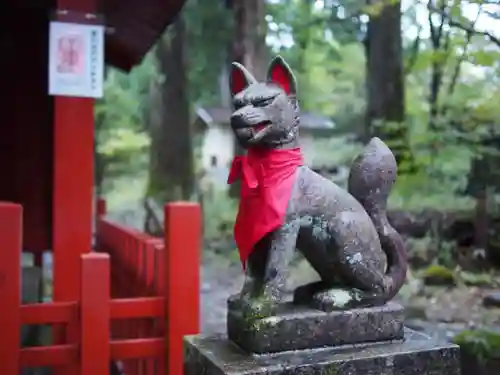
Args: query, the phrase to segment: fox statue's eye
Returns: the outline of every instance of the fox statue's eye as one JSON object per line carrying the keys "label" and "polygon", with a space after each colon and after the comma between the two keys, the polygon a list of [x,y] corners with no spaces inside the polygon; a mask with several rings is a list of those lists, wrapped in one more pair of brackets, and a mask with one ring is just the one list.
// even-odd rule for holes
{"label": "fox statue's eye", "polygon": [[267,106],[273,102],[274,97],[268,98],[270,97],[266,97],[264,98],[260,98],[253,101],[252,102],[253,106],[256,107],[263,107]]}
{"label": "fox statue's eye", "polygon": [[238,110],[244,107],[245,106],[245,102],[244,104],[243,102],[238,100],[234,100],[233,103],[234,110]]}

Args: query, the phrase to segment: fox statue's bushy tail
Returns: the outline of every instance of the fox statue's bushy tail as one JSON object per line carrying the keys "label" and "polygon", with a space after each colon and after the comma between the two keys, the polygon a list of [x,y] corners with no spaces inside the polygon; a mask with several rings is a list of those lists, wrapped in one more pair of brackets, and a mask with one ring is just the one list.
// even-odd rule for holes
{"label": "fox statue's bushy tail", "polygon": [[384,142],[377,138],[372,138],[363,151],[353,162],[348,181],[348,192],[360,202],[370,217],[379,235],[381,246],[387,257],[387,269],[384,277],[383,298],[386,302],[395,296],[405,281],[407,269],[407,256],[402,238],[390,224],[387,217],[387,201],[397,175],[397,165],[394,155]]}

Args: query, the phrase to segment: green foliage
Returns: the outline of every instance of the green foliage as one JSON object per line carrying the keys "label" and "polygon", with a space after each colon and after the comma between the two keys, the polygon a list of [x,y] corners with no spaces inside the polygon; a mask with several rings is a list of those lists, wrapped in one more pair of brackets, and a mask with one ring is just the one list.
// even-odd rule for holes
{"label": "green foliage", "polygon": [[187,57],[190,86],[190,93],[192,102],[202,105],[220,105],[219,86],[218,79],[224,65],[227,61],[226,55],[232,35],[232,14],[226,7],[224,1],[187,0],[184,10],[188,27],[187,32]]}
{"label": "green foliage", "polygon": [[[112,68],[107,68],[104,89],[104,98],[96,102],[95,108],[96,168],[104,174],[107,178],[111,178],[140,169],[145,167],[145,155],[149,144],[149,140],[144,130],[143,118],[146,90],[153,72],[150,60],[146,59],[142,65],[132,71],[128,76]],[[96,183],[110,186],[103,181],[96,181]]]}
{"label": "green foliage", "polygon": [[227,192],[219,190],[215,190],[210,193],[212,194],[207,194],[203,204],[203,208],[205,227],[204,226],[205,237],[210,240],[232,237],[233,225],[237,210],[237,202],[231,199],[227,199]]}
{"label": "green foliage", "polygon": [[349,166],[356,155],[362,150],[363,146],[361,143],[355,142],[349,142],[346,136],[342,135],[328,138],[312,139],[314,149],[321,149],[322,151],[319,155],[315,156],[314,163],[317,166],[325,165],[330,166]]}
{"label": "green foliage", "polygon": [[446,267],[439,265],[435,264],[429,266],[423,271],[422,276],[426,284],[433,285],[439,284],[440,285],[454,285],[456,281],[455,280],[455,275],[454,271]]}
{"label": "green foliage", "polygon": [[485,287],[498,287],[499,281],[497,277],[493,274],[489,273],[475,273],[464,271],[462,271],[457,274],[457,279],[463,284],[468,286]]}
{"label": "green foliage", "polygon": [[459,345],[462,351],[475,358],[482,363],[492,358],[498,358],[500,355],[500,333],[487,330],[467,330],[461,332],[455,336],[454,341],[455,344]]}
{"label": "green foliage", "polygon": [[[430,207],[446,210],[471,209],[475,203],[474,198],[460,194],[467,186],[471,161],[475,158],[499,153],[495,147],[485,147],[482,142],[498,131],[498,119],[500,115],[500,50],[481,34],[469,36],[459,27],[445,25],[444,30],[449,36],[449,42],[434,50],[428,32],[428,20],[416,16],[422,13],[422,3],[406,3],[403,18],[403,37],[406,72],[405,82],[406,122],[395,125],[408,127],[410,145],[418,170],[410,175],[400,174],[390,198],[389,206],[416,211]],[[381,11],[374,6],[366,7],[366,1],[350,0],[317,2],[302,0],[275,0],[266,2],[269,47],[283,55],[295,70],[299,83],[301,109],[330,116],[342,132],[360,134],[365,132],[365,48],[362,42],[365,36],[367,15],[375,16]],[[156,71],[154,55],[150,53],[128,76],[109,67],[105,84],[105,98],[97,102],[95,108],[97,159],[105,168],[108,179],[119,179],[124,175],[144,176],[147,164],[149,141],[146,130],[148,96],[151,80],[161,80]],[[191,104],[216,105],[220,104],[219,75],[227,59],[228,46],[232,41],[233,16],[223,1],[213,2],[189,0],[184,9],[188,29],[186,45]],[[236,208],[235,203],[226,199],[224,194],[215,193],[213,199],[205,202],[206,232],[208,237],[230,234]],[[314,164],[325,165],[348,165],[363,145],[347,142],[343,136],[319,141],[314,145],[319,152]],[[447,5],[446,11],[455,21],[473,27],[472,15],[466,13],[460,0]],[[436,102],[437,114],[431,114],[430,81],[436,70],[442,74]],[[105,183],[110,190],[115,183]],[[393,124],[380,124],[389,129]],[[416,39],[415,31],[421,35]]]}

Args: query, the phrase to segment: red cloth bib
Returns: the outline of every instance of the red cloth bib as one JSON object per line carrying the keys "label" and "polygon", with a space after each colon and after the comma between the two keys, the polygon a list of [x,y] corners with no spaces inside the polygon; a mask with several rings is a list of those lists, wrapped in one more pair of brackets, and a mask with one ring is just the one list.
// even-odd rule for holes
{"label": "red cloth bib", "polygon": [[234,228],[234,237],[239,250],[241,262],[244,268],[247,259],[256,244],[260,240],[268,233],[276,229],[284,223],[285,215],[295,178],[297,167],[303,165],[303,158],[300,148],[292,149],[249,149],[247,156],[235,156],[228,177],[228,184],[232,184],[235,180],[242,179],[239,208]]}

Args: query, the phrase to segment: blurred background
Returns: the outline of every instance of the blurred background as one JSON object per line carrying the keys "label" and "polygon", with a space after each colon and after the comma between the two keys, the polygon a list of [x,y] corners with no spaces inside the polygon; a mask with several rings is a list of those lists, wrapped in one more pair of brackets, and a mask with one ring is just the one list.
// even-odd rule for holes
{"label": "blurred background", "polygon": [[[400,1],[359,0],[189,0],[177,20],[160,39],[144,61],[128,75],[111,68],[106,69],[105,97],[95,105],[96,146],[96,193],[106,197],[112,218],[155,234],[161,233],[162,224],[161,206],[167,201],[183,199],[201,202],[204,216],[204,244],[203,285],[205,330],[224,330],[225,298],[239,289],[242,273],[231,232],[237,207],[237,191],[225,185],[231,158],[240,151],[234,141],[228,122],[231,109],[228,78],[230,61],[242,62],[258,78],[263,79],[270,59],[278,53],[284,57],[297,75],[302,116],[300,139],[307,165],[344,187],[352,159],[372,135],[380,136],[392,149],[399,163],[399,178],[390,198],[390,221],[406,238],[411,264],[408,281],[398,297],[407,307],[408,318],[416,326],[447,337],[466,328],[484,326],[493,331],[500,322],[500,278],[496,267],[500,266],[500,124],[500,6],[498,0],[406,0]],[[289,288],[318,277],[301,258],[297,258],[290,273]],[[500,349],[500,334],[470,340],[484,340],[486,346]]]}

